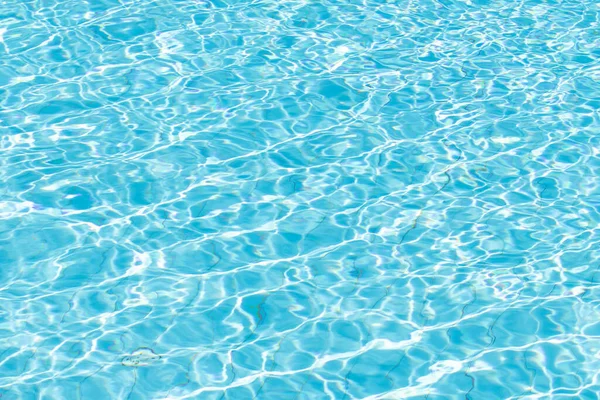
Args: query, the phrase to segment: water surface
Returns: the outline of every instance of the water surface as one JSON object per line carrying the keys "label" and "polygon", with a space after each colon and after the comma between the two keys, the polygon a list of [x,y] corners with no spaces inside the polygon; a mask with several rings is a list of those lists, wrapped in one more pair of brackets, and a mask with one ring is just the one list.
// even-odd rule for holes
{"label": "water surface", "polygon": [[477,0],[402,1],[92,0],[4,0],[0,6],[0,392],[2,399],[471,399],[598,399],[600,362],[599,249],[600,193],[597,173],[600,169],[600,5],[592,0],[539,1]]}

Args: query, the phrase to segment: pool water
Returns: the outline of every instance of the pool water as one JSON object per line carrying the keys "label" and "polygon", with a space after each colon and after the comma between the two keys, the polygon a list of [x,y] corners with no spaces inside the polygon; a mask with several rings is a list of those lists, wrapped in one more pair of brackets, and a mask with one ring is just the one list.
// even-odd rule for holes
{"label": "pool water", "polygon": [[600,391],[600,57],[600,3],[590,0],[509,1],[505,0],[255,0],[4,0],[0,5],[0,396],[4,399],[471,399],[598,399]]}

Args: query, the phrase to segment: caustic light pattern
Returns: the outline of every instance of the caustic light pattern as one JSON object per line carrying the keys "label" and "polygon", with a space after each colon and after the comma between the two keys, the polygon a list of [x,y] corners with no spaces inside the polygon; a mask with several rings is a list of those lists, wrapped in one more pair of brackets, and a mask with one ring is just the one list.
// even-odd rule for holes
{"label": "caustic light pattern", "polygon": [[273,399],[278,400],[351,399],[598,399],[600,362],[600,157],[600,5],[593,0],[323,0],[86,0],[3,0],[0,5],[0,394],[3,399]]}

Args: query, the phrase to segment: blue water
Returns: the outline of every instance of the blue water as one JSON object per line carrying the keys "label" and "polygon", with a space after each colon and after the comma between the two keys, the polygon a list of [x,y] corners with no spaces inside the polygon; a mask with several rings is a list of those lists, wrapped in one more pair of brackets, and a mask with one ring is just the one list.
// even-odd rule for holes
{"label": "blue water", "polygon": [[599,399],[600,387],[600,133],[600,4],[591,0],[516,1],[502,0],[328,0],[208,0],[4,0],[0,5],[0,396],[4,399],[306,399]]}

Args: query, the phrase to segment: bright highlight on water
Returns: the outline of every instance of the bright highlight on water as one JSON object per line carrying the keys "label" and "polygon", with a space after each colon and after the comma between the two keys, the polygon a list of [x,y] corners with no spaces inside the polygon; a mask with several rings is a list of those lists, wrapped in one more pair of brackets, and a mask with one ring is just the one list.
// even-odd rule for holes
{"label": "bright highlight on water", "polygon": [[204,400],[445,399],[599,399],[600,387],[600,178],[600,3],[589,0],[323,0],[134,0],[6,0],[0,3],[0,395],[2,399],[199,399]]}

